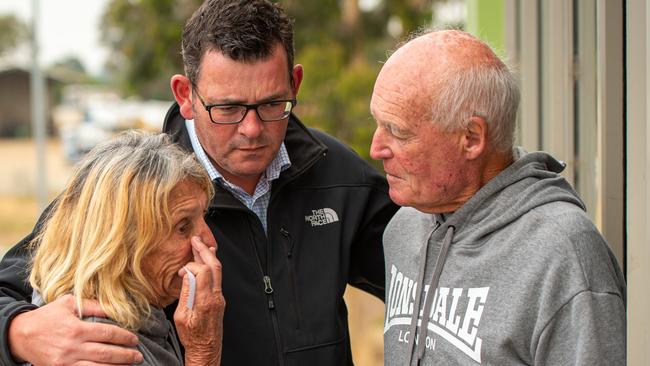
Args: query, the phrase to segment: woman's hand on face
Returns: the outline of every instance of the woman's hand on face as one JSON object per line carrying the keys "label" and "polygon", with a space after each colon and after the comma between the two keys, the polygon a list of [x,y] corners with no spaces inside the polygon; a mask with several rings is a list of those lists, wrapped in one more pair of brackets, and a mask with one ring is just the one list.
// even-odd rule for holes
{"label": "woman's hand on face", "polygon": [[[186,350],[185,361],[187,366],[196,365],[216,365],[220,364],[223,329],[223,318],[225,307],[225,300],[222,293],[221,280],[221,264],[215,256],[216,248],[207,246],[196,236],[191,239],[194,261],[186,264],[184,268],[180,269],[178,274],[184,278],[178,305],[174,315],[174,319],[180,340]],[[192,309],[188,307],[190,291],[190,279],[184,269],[190,270],[196,279],[195,294]]]}

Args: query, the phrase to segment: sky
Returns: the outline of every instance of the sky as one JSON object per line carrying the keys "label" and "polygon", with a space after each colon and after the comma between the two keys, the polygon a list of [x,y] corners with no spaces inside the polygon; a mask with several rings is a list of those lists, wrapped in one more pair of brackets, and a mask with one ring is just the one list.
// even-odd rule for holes
{"label": "sky", "polygon": [[[96,75],[100,73],[108,53],[107,49],[101,45],[99,25],[101,16],[109,0],[38,0],[40,8],[39,29],[41,48],[40,54],[41,64],[45,66],[70,56],[77,56],[88,72]],[[0,14],[13,14],[31,26],[33,0],[0,0]]]}

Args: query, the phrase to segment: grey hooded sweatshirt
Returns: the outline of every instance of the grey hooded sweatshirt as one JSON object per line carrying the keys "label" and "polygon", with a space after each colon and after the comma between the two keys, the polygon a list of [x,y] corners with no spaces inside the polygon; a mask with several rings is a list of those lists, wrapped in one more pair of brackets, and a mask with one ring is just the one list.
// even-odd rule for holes
{"label": "grey hooded sweatshirt", "polygon": [[516,148],[514,163],[492,179],[452,215],[426,214],[411,208],[401,208],[389,224],[384,234],[386,265],[386,313],[384,329],[385,365],[624,365],[626,353],[626,285],[618,263],[604,240],[585,213],[583,204],[566,180],[558,174],[565,167],[547,153],[528,153]]}
{"label": "grey hooded sweatshirt", "polygon": [[[143,356],[144,360],[138,366],[184,366],[184,361],[180,345],[174,327],[167,318],[163,310],[152,306],[150,318],[146,319],[143,326],[136,334],[139,340],[139,344],[135,347]],[[83,321],[108,324],[120,326],[117,322],[108,318],[90,316],[88,317],[83,317]],[[32,303],[40,307],[46,304],[38,291],[34,290],[32,296]],[[31,366],[31,363],[22,363],[21,366]]]}

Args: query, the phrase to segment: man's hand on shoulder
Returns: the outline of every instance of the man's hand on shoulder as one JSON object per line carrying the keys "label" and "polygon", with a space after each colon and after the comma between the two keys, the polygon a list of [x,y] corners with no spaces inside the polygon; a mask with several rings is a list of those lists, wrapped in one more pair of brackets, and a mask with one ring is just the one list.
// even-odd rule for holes
{"label": "man's hand on shoulder", "polygon": [[[35,365],[47,364],[52,365],[75,365],[79,364],[88,365],[130,365],[142,362],[142,355],[136,350],[132,348],[138,344],[138,339],[136,335],[115,325],[87,322],[79,319],[74,296],[66,295],[35,310],[19,314],[10,322],[8,336],[10,350],[16,361],[23,362],[27,361]],[[84,300],[83,305],[83,316],[93,316],[102,317],[106,316],[96,301]]]}

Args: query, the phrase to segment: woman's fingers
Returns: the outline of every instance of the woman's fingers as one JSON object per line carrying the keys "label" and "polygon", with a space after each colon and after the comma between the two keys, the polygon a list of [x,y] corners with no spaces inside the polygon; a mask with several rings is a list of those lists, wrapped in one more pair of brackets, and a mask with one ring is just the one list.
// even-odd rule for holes
{"label": "woman's fingers", "polygon": [[[195,262],[189,262],[183,267],[192,272],[195,277],[195,286],[196,296],[206,293],[214,293],[215,289],[214,283],[213,272],[212,268],[208,265]],[[187,277],[186,273],[184,277]]]}
{"label": "woman's fingers", "polygon": [[198,236],[194,236],[191,241],[193,250],[195,254],[195,262],[206,265],[210,268],[212,276],[212,287],[213,291],[221,291],[222,282],[222,267],[220,262],[215,255],[216,251],[216,247],[208,247]]}
{"label": "woman's fingers", "polygon": [[[210,355],[214,354],[220,355],[223,319],[226,303],[221,290],[221,264],[216,257],[216,251],[214,247],[209,247],[198,237],[192,237],[191,241],[194,261],[188,263],[178,271],[183,277],[183,286],[180,302],[186,304],[190,286],[189,281],[190,273],[195,276],[196,288],[193,309],[186,306],[178,306],[174,318],[179,337],[185,348],[186,356],[205,354]],[[204,360],[197,364],[215,364],[212,361],[208,362]]]}

